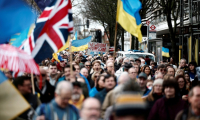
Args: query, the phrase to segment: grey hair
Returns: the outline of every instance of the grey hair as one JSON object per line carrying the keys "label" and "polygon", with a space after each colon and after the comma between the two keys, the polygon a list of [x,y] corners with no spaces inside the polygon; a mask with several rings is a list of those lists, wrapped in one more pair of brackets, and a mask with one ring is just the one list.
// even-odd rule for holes
{"label": "grey hair", "polygon": [[120,55],[117,59],[117,64],[119,64],[119,61],[123,59],[122,55],[121,57]]}
{"label": "grey hair", "polygon": [[128,60],[129,62],[127,63],[131,63],[130,62],[129,58],[126,57],[123,61],[123,64],[125,60]]}
{"label": "grey hair", "polygon": [[62,81],[58,83],[56,87],[55,93],[58,94],[60,94],[61,90],[70,91],[72,92],[73,91],[73,87],[71,83],[67,81]]}
{"label": "grey hair", "polygon": [[126,72],[122,72],[119,77],[118,79],[118,83],[122,81],[126,81],[130,80],[129,74]]}
{"label": "grey hair", "polygon": [[86,61],[85,64],[88,63],[92,64],[91,63],[90,61]]}
{"label": "grey hair", "polygon": [[186,59],[183,58],[179,61],[184,60],[186,64],[186,61],[187,63]]}

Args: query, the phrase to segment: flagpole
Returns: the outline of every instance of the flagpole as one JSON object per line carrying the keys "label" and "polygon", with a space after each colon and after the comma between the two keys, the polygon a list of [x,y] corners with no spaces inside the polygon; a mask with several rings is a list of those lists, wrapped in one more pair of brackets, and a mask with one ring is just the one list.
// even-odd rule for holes
{"label": "flagpole", "polygon": [[35,95],[35,88],[34,84],[33,73],[31,73],[31,76],[32,88],[33,95]]}
{"label": "flagpole", "polygon": [[115,28],[115,32],[114,45],[114,56],[113,56],[115,59],[116,49],[116,44],[117,32],[117,23],[116,21]]}
{"label": "flagpole", "polygon": [[72,50],[71,46],[72,42],[71,39],[71,35],[69,35],[68,40],[70,40],[70,44],[69,48],[70,52],[70,76],[72,76],[73,75],[72,62],[73,61],[72,56]]}

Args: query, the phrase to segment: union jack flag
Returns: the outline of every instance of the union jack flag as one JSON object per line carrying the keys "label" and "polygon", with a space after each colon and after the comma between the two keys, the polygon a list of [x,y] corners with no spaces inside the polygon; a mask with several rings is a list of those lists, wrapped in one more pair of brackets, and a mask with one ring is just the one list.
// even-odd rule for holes
{"label": "union jack flag", "polygon": [[48,58],[52,57],[52,53],[56,52],[67,42],[69,33],[72,33],[73,29],[72,11],[71,0],[53,0],[48,7],[45,8],[43,12],[37,20],[35,29],[34,30],[33,34],[31,34],[27,40],[21,45],[20,49],[22,49],[28,53],[29,55],[30,53],[35,60],[37,64],[38,63],[39,63],[46,58]]}

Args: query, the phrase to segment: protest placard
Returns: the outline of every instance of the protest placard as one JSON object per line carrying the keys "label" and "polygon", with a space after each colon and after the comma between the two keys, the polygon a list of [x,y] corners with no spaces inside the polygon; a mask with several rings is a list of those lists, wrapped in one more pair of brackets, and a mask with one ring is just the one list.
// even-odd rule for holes
{"label": "protest placard", "polygon": [[107,48],[108,50],[107,45],[106,43],[99,43],[93,42],[89,42],[88,45],[88,55],[93,55],[107,52]]}

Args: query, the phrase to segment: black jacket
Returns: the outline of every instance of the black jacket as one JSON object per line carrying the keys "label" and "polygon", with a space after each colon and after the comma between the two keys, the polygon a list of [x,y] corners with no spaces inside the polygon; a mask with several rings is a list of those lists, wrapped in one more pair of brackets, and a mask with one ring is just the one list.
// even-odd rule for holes
{"label": "black jacket", "polygon": [[[40,104],[39,99],[38,101],[37,95],[29,94],[25,95],[24,96],[24,97],[34,110],[36,110],[36,109]],[[34,113],[32,109],[28,109],[28,110],[21,114],[18,118],[18,119],[21,118],[26,119],[27,120],[32,119],[33,113]]]}
{"label": "black jacket", "polygon": [[[36,81],[35,84],[35,91],[38,95],[39,92],[40,96],[40,99],[42,103],[47,103],[51,101],[54,97],[54,95],[55,87],[51,85],[47,80],[46,83],[46,88],[44,86],[41,91],[39,88],[37,83],[36,85]],[[45,92],[43,93],[42,94],[43,89],[46,89]]]}

